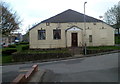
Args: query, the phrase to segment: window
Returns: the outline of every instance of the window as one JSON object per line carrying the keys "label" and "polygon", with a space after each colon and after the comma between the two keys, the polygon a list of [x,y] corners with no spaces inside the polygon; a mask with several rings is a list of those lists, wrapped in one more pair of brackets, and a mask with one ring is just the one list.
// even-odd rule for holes
{"label": "window", "polygon": [[89,42],[92,42],[92,35],[89,35]]}
{"label": "window", "polygon": [[54,30],[53,31],[53,38],[56,39],[61,39],[61,30],[60,29],[56,29]]}
{"label": "window", "polygon": [[101,28],[104,29],[104,27]]}
{"label": "window", "polygon": [[88,26],[87,30],[91,30],[90,26],[89,28]]}
{"label": "window", "polygon": [[38,30],[38,40],[45,40],[46,38],[45,30]]}

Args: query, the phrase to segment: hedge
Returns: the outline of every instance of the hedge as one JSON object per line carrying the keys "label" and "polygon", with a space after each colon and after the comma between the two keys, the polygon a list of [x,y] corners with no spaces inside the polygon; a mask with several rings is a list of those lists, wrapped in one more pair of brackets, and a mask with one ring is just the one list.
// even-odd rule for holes
{"label": "hedge", "polygon": [[112,49],[106,50],[99,49],[99,50],[92,49],[88,49],[87,52],[87,54],[93,54],[105,52],[114,51]]}
{"label": "hedge", "polygon": [[71,55],[72,54],[66,53],[35,53],[37,54],[33,53],[29,54],[25,53],[27,54],[23,53],[15,53],[11,56],[13,56],[13,60],[16,62],[27,61],[42,60],[47,59],[59,58],[70,57]]}
{"label": "hedge", "polygon": [[5,55],[10,55],[15,52],[17,52],[17,49],[15,48],[6,48],[2,50],[2,54]]}
{"label": "hedge", "polygon": [[18,44],[29,44],[29,42],[21,42]]}
{"label": "hedge", "polygon": [[17,51],[20,52],[25,51],[23,50],[28,50],[29,49],[29,45],[18,45],[17,47]]}
{"label": "hedge", "polygon": [[14,44],[12,45],[7,46],[10,48],[16,48],[16,45]]}
{"label": "hedge", "polygon": [[29,45],[22,45],[21,49],[22,47],[22,50],[28,50],[29,49]]}

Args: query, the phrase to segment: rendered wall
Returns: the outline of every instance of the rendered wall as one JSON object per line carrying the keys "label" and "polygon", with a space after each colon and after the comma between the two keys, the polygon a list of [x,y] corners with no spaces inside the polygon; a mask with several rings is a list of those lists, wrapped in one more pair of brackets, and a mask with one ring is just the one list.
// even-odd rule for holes
{"label": "rendered wall", "polygon": [[[50,25],[48,26],[46,26],[46,23],[42,23],[37,26],[34,28],[30,30],[30,36],[29,34],[30,42],[30,48],[56,48],[71,47],[71,33],[76,32],[78,35],[78,46],[82,46],[84,42],[83,41],[84,37],[87,44],[87,46],[103,46],[103,45],[105,46],[114,45],[114,29],[108,25],[104,23],[97,23],[89,22],[91,23],[86,23],[86,33],[86,38],[83,34],[85,33],[83,30],[84,30],[84,23],[50,23]],[[61,39],[58,40],[54,40],[53,37],[53,29],[56,29],[58,26],[60,30],[61,28]],[[46,39],[44,40],[38,40],[38,30],[42,30],[40,29],[45,29],[46,31]],[[80,28],[80,31],[67,31],[65,34],[65,30],[72,28],[72,27],[76,27]],[[89,35],[92,35],[92,42],[89,42]]]}

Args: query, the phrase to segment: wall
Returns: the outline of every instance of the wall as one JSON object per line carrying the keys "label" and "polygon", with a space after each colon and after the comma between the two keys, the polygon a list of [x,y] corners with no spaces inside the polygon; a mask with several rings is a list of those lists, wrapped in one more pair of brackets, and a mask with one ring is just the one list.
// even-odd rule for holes
{"label": "wall", "polygon": [[[71,33],[73,32],[77,32],[78,34],[78,46],[82,46],[83,42],[83,40],[85,37],[83,37],[84,35],[83,36],[84,30],[83,32],[84,28],[84,23],[50,23],[50,25],[48,26],[46,26],[46,23],[42,23],[40,24],[34,28],[30,30],[30,36],[29,34],[30,42],[30,48],[60,48],[64,47],[68,46],[66,47],[71,47]],[[106,24],[104,23],[97,23],[89,22],[91,23],[86,23],[86,37],[85,42],[86,40],[87,46],[94,46],[109,45],[114,45],[114,29]],[[54,40],[53,37],[53,29],[56,29],[58,26],[60,30],[61,28],[61,39],[59,40]],[[46,31],[46,40],[38,40],[38,30],[42,30],[40,29],[45,29]],[[80,31],[67,31],[67,33],[65,37],[65,30],[66,30],[72,27],[73,26],[75,26],[81,29]],[[92,42],[89,42],[89,35],[92,35],[93,39],[92,38]],[[67,36],[67,46],[66,43],[66,38]],[[101,28],[104,27],[104,29]]]}

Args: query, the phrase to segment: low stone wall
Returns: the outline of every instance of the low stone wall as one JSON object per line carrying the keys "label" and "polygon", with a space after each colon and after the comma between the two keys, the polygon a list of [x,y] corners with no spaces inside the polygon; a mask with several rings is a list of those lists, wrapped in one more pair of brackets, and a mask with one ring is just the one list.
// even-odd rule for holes
{"label": "low stone wall", "polygon": [[34,54],[30,53],[32,54],[26,53],[14,53],[13,56],[13,61],[16,62],[30,61],[41,60],[50,59],[59,58],[63,58],[73,56],[71,54],[67,53],[32,53]]}
{"label": "low stone wall", "polygon": [[38,65],[33,65],[31,69],[25,74],[20,74],[10,83],[13,84],[24,84],[28,83],[28,82],[32,76],[32,75],[38,71]]}

